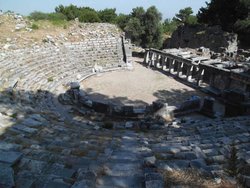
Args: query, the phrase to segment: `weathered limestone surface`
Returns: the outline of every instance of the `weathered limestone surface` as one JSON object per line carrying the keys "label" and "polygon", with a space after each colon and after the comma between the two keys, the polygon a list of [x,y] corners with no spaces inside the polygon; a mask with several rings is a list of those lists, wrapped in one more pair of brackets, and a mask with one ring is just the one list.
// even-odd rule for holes
{"label": "weathered limestone surface", "polygon": [[215,52],[219,52],[221,48],[221,47],[225,48],[227,52],[234,52],[238,50],[237,34],[233,34],[225,32],[218,26],[209,27],[199,26],[181,26],[173,33],[171,39],[168,40],[165,45],[166,48],[187,48],[185,47],[194,48],[198,48],[202,46],[209,48]]}
{"label": "weathered limestone surface", "polygon": [[[227,158],[230,153],[230,145],[233,141],[238,150],[238,156],[241,167],[241,177],[245,185],[249,185],[249,166],[250,138],[249,117],[238,117],[226,119],[200,120],[189,118],[175,121],[165,124],[149,123],[145,120],[136,120],[129,122],[114,121],[112,125],[104,121],[100,114],[96,114],[92,110],[82,109],[75,113],[73,108],[64,108],[58,103],[56,94],[51,92],[61,85],[73,81],[79,80],[92,73],[93,65],[100,63],[105,68],[112,68],[118,66],[122,57],[120,51],[120,36],[105,35],[101,38],[80,42],[65,43],[61,46],[54,45],[51,38],[48,46],[23,49],[1,53],[0,58],[1,89],[0,98],[0,187],[95,187],[99,188],[108,187],[145,187],[149,188],[164,187],[164,179],[160,170],[172,171],[182,169],[197,169],[212,178],[224,177],[224,168],[227,164]],[[195,82],[202,80],[203,71],[196,69],[201,59],[195,59],[193,65],[191,60],[180,57],[175,61],[168,61],[157,54],[146,54],[153,55],[152,64],[160,68],[162,63],[170,63],[162,66],[180,77],[186,75],[185,79],[193,81],[197,76],[192,73],[197,72],[198,78]],[[186,64],[190,65],[189,69],[183,70]],[[4,89],[9,87],[14,87],[14,89]],[[179,183],[180,187],[186,186]]]}
{"label": "weathered limestone surface", "polygon": [[[15,132],[11,129],[7,130],[1,138],[0,166],[4,166],[1,171],[0,185],[12,186],[20,184],[27,185],[27,187],[44,185],[48,187],[52,186],[69,187],[113,187],[164,187],[164,179],[156,170],[166,170],[197,169],[216,177],[224,175],[223,171],[224,167],[227,163],[226,159],[230,150],[230,145],[234,140],[238,149],[238,156],[241,161],[242,168],[248,168],[249,164],[249,152],[250,134],[249,123],[250,121],[248,117],[239,117],[228,119],[204,120],[198,120],[186,119],[183,123],[177,122],[169,123],[161,130],[151,130],[148,132],[135,131],[131,128],[124,126],[113,130],[101,128],[95,131],[93,125],[84,123],[83,119],[80,125],[76,120],[72,120],[69,124],[65,122],[61,122],[59,117],[41,115],[41,123],[49,122],[48,126],[38,126],[39,132],[30,132],[22,131],[22,127]],[[94,125],[98,125],[98,122],[92,121]],[[21,121],[27,121],[28,116]]]}
{"label": "weathered limestone surface", "polygon": [[123,65],[123,59],[124,61],[122,46],[122,37],[118,32],[112,33],[113,26],[102,24],[103,30],[91,31],[92,34],[87,35],[90,31],[88,30],[81,32],[85,37],[85,41],[75,42],[63,42],[59,45],[55,45],[52,43],[46,43],[42,45],[13,50],[7,50],[0,54],[0,72],[2,79],[0,81],[0,85],[1,89],[5,88],[14,87],[20,89],[31,90],[35,90],[39,89],[53,91],[58,87],[73,81],[79,81],[92,74],[92,68],[96,65],[102,66],[104,70],[118,67]]}
{"label": "weathered limestone surface", "polygon": [[[9,95],[0,97],[6,103],[0,103],[1,109],[9,110],[8,114],[1,111],[1,117],[5,117],[7,123],[1,127],[2,133],[0,139],[0,164],[1,168],[0,179],[0,185],[6,187],[20,186],[33,187],[104,187],[164,187],[164,178],[160,171],[171,171],[187,169],[196,169],[212,178],[219,178],[225,175],[225,168],[230,151],[230,146],[233,141],[238,149],[238,156],[241,167],[242,179],[247,183],[249,164],[250,139],[249,117],[239,117],[224,119],[198,119],[186,118],[161,125],[161,129],[151,129],[150,127],[158,124],[147,125],[147,122],[138,120],[127,123],[115,122],[113,128],[107,127],[98,114],[91,121],[85,118],[95,113],[85,110],[85,117],[60,111],[61,106],[53,102],[53,96],[48,95],[45,99],[35,102],[30,99],[30,103],[25,103],[27,108],[23,109],[19,99],[13,101]],[[37,122],[38,126],[32,127],[27,123],[32,119]],[[27,131],[27,128],[37,129],[35,131]],[[10,112],[14,111],[18,114],[14,115]],[[137,127],[134,125],[142,125]]]}

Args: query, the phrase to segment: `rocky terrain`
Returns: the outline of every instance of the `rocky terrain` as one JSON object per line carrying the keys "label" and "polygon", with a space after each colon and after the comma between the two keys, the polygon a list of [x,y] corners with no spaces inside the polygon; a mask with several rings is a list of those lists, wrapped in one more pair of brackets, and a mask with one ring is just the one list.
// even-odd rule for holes
{"label": "rocky terrain", "polygon": [[[212,119],[196,114],[175,119],[169,122],[150,121],[146,118],[138,119],[130,119],[124,118],[118,119],[107,117],[90,109],[67,105],[61,105],[58,101],[58,94],[66,91],[65,84],[72,81],[78,81],[96,73],[96,64],[102,65],[104,70],[115,70],[122,67],[122,57],[121,34],[116,26],[108,24],[81,24],[77,22],[70,23],[67,29],[41,27],[36,31],[29,29],[32,23],[24,18],[10,14],[0,16],[2,21],[0,27],[1,36],[0,79],[0,187],[71,187],[75,188],[90,187],[124,187],[144,187],[148,188],[173,187],[225,187],[250,186],[250,144],[250,117],[218,118]],[[238,169],[238,173],[233,177],[229,177],[228,172],[232,167]],[[237,151],[237,160],[233,163],[232,153],[233,144]]]}
{"label": "rocky terrain", "polygon": [[[61,25],[57,26],[48,21],[38,21],[30,20],[20,15],[12,13],[8,13],[0,15],[0,30],[1,34],[0,39],[0,47],[1,51],[9,50],[14,49],[12,50],[29,47],[42,46],[47,43],[51,43],[55,45],[61,45],[65,42],[82,42],[88,40],[92,38],[101,38],[104,36],[114,36],[121,33],[119,29],[113,25],[109,24],[82,23],[78,22],[78,20],[70,22],[66,22],[65,25]],[[32,29],[33,23],[39,27],[36,29]]]}
{"label": "rocky terrain", "polygon": [[[241,174],[238,178],[247,186],[249,186],[249,127],[250,121],[248,117],[239,117],[227,119],[203,119],[192,117],[185,117],[166,124],[149,124],[145,121],[115,121],[111,122],[105,121],[99,115],[87,110],[84,116],[73,113],[72,108],[61,112],[58,106],[54,104],[53,108],[48,109],[43,101],[37,102],[33,100],[21,101],[17,98],[10,97],[10,93],[1,93],[1,120],[0,163],[1,167],[0,184],[5,187],[53,187],[57,186],[66,187],[164,187],[164,183],[167,187],[184,186],[222,187],[225,185],[236,186],[236,182],[233,178],[228,179],[226,171],[232,143],[234,142],[238,152],[239,167]],[[198,174],[192,177],[189,172]]]}

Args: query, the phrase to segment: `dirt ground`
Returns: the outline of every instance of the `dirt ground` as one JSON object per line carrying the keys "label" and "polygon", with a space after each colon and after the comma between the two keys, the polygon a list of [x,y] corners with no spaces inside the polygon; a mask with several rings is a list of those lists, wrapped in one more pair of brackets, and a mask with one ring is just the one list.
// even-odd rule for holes
{"label": "dirt ground", "polygon": [[150,104],[154,101],[158,100],[167,102],[170,105],[177,105],[194,95],[201,96],[205,96],[202,93],[177,81],[171,77],[168,76],[156,70],[149,69],[137,62],[134,62],[134,70],[130,71],[118,71],[106,73],[91,77],[81,83],[81,87],[92,99],[102,101],[111,101],[112,103],[124,105],[124,104],[131,105],[139,105]]}

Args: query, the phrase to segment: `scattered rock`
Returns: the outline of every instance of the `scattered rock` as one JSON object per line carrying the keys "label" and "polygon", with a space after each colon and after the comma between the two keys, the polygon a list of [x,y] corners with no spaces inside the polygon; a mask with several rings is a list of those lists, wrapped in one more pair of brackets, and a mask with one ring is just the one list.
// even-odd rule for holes
{"label": "scattered rock", "polygon": [[23,154],[19,152],[7,151],[0,151],[0,162],[5,163],[12,165],[13,165],[21,158]]}
{"label": "scattered rock", "polygon": [[155,156],[150,156],[152,157],[148,157],[144,158],[144,164],[147,166],[154,166],[156,161],[156,160]]}
{"label": "scattered rock", "polygon": [[20,24],[22,23],[18,24],[15,26],[15,30],[17,30],[17,31],[25,28],[26,26],[26,24]]}

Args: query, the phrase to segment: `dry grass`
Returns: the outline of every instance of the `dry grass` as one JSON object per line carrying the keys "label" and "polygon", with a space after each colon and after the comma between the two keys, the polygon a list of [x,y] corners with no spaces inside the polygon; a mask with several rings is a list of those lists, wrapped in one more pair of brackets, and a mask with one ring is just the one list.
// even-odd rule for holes
{"label": "dry grass", "polygon": [[86,156],[87,155],[87,151],[85,150],[77,149],[75,149],[71,151],[71,154],[79,157]]}
{"label": "dry grass", "polygon": [[6,43],[6,38],[10,38],[15,41],[15,44],[22,45],[31,44],[35,42],[42,42],[42,39],[46,37],[48,35],[53,36],[57,36],[59,32],[60,33],[66,35],[67,30],[62,27],[64,26],[60,26],[54,25],[49,21],[44,20],[33,22],[26,20],[27,25],[31,27],[33,23],[34,24],[38,26],[38,29],[29,32],[24,29],[23,29],[19,31],[15,31],[15,26],[16,24],[14,19],[9,16],[5,15],[1,15],[3,16],[0,16],[0,23],[1,21],[0,28],[0,34],[1,32],[0,39],[0,43]]}
{"label": "dry grass", "polygon": [[199,171],[191,169],[192,170],[187,170],[179,171],[181,170],[167,171],[161,171],[161,172],[163,175],[165,182],[165,187],[168,188],[178,185],[182,187],[205,188],[236,188],[237,186],[227,181],[223,180],[222,180],[220,184],[218,184],[210,177],[208,177],[199,172]]}

